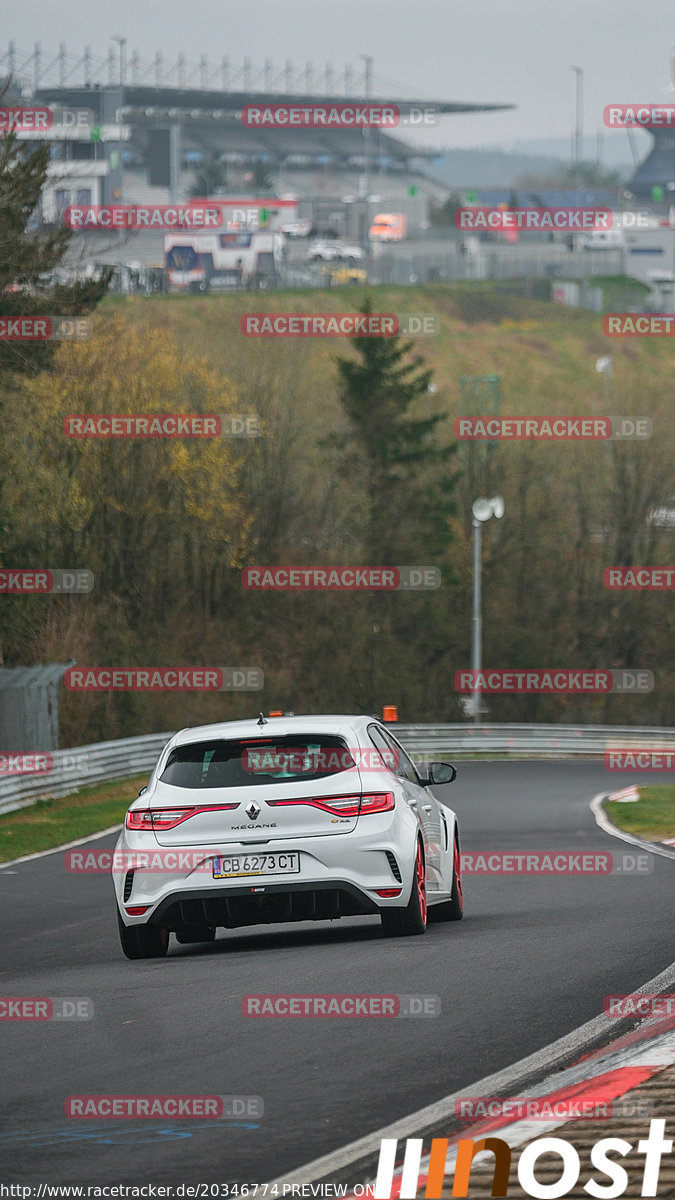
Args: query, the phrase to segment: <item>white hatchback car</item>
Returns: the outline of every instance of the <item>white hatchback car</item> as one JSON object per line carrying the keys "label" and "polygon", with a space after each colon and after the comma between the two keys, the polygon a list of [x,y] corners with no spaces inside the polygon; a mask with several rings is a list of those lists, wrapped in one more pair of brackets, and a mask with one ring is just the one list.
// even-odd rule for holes
{"label": "white hatchback car", "polygon": [[147,786],[129,808],[114,854],[113,873],[121,947],[128,958],[163,957],[172,931],[180,944],[212,941],[218,928],[377,914],[387,935],[423,934],[429,920],[460,920],[463,914],[459,835],[455,813],[436,799],[429,787],[453,782],[457,771],[448,763],[431,763],[422,774],[387,728],[371,716],[316,716],[266,719],[260,718],[185,729],[173,736],[163,750]]}
{"label": "white hatchback car", "polygon": [[311,243],[307,251],[306,258],[313,263],[336,261],[344,262],[348,265],[353,265],[364,260],[366,256],[363,249],[359,246],[338,241],[318,240]]}

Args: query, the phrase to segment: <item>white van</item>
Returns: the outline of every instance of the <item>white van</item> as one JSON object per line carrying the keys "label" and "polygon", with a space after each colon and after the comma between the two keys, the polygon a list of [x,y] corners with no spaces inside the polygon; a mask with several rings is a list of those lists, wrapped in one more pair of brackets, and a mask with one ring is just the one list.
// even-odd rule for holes
{"label": "white van", "polygon": [[609,250],[622,249],[626,244],[624,231],[618,227],[606,230],[593,230],[587,233],[579,234],[577,238],[577,246],[582,249],[589,250],[605,249]]}

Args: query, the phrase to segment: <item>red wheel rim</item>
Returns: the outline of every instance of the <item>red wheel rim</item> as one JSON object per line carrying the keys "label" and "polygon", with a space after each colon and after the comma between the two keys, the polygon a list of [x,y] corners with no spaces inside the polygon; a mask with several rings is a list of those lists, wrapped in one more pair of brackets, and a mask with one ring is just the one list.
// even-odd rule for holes
{"label": "red wheel rim", "polygon": [[453,859],[454,863],[454,871],[457,894],[460,909],[463,909],[463,900],[461,876],[461,871],[460,856],[457,842],[455,840],[454,845],[454,855]]}
{"label": "red wheel rim", "polygon": [[425,871],[423,855],[421,846],[418,842],[416,862],[416,878],[418,894],[420,913],[423,925],[427,924],[427,909],[425,879]]}

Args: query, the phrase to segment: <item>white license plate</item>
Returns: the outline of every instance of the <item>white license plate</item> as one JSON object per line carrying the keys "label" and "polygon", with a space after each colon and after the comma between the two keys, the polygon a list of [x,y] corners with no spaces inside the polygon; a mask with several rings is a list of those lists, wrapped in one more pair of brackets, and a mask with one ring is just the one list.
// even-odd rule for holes
{"label": "white license plate", "polygon": [[293,873],[300,873],[299,852],[266,853],[219,856],[213,858],[213,877],[218,879],[245,876],[273,875]]}

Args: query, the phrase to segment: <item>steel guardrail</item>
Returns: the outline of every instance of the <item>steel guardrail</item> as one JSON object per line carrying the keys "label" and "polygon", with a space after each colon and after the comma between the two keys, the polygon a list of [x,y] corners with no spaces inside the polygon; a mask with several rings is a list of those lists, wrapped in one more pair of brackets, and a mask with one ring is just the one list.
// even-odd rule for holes
{"label": "steel guardrail", "polygon": [[[653,728],[626,726],[596,726],[504,724],[391,724],[392,731],[415,761],[421,764],[443,756],[465,755],[476,757],[495,755],[517,758],[601,757],[606,750],[624,748],[675,750],[675,728]],[[98,782],[126,779],[152,770],[162,748],[174,733],[163,732],[51,752],[52,767],[48,774],[7,774],[0,777],[0,815],[32,804],[42,797],[61,797]]]}

